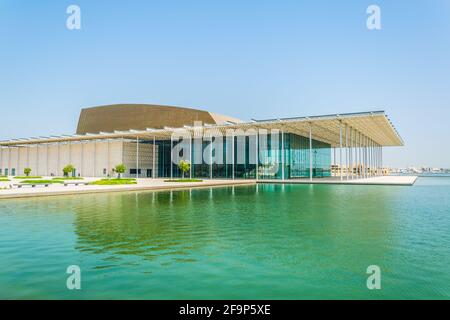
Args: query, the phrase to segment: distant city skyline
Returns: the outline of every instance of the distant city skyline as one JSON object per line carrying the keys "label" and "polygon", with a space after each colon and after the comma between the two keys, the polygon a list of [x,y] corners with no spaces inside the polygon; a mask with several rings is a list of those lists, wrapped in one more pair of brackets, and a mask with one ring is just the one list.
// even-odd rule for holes
{"label": "distant city skyline", "polygon": [[[405,142],[405,147],[385,148],[385,165],[396,168],[417,167],[450,168],[449,128],[450,110],[450,2],[443,0],[433,0],[422,4],[408,1],[357,1],[347,2],[325,1],[249,1],[243,2],[179,1],[116,1],[107,3],[98,1],[38,1],[5,0],[0,3],[0,73],[2,124],[0,128],[0,140],[45,135],[74,133],[80,109],[91,106],[124,103],[148,103],[198,108],[242,119],[288,117],[377,110],[385,110]],[[368,30],[366,9],[374,3],[381,9],[381,30]],[[73,4],[81,8],[81,30],[69,30],[66,25],[68,7]]]}

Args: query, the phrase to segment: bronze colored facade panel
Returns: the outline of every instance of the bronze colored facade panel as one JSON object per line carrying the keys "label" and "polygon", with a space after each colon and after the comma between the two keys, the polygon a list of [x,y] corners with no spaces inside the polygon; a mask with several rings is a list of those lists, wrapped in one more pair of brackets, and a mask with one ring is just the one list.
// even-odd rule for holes
{"label": "bronze colored facade panel", "polygon": [[[102,106],[92,108],[82,109],[79,120],[76,134],[96,133],[103,132],[125,131],[130,129],[141,130],[148,128],[160,129],[166,127],[171,127],[178,128],[187,125],[193,125],[195,121],[200,121],[204,124],[217,124],[217,116],[206,111],[179,107],[157,105],[135,104],[120,104],[116,105]],[[220,120],[236,122],[238,120],[220,115]]]}

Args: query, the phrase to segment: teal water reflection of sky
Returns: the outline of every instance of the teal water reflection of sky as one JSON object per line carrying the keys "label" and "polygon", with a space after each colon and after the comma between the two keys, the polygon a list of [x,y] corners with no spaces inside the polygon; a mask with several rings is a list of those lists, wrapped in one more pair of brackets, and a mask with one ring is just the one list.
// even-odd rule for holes
{"label": "teal water reflection of sky", "polygon": [[[83,298],[192,299],[260,299],[351,298],[365,299],[394,298],[407,299],[450,298],[449,250],[450,178],[420,178],[414,187],[309,185],[266,185],[150,193],[120,193],[40,198],[25,200],[1,200],[0,208],[0,298],[61,299]],[[82,272],[82,291],[66,290],[66,267],[79,264]],[[378,265],[382,271],[382,291],[369,291],[366,286],[368,265]]]}

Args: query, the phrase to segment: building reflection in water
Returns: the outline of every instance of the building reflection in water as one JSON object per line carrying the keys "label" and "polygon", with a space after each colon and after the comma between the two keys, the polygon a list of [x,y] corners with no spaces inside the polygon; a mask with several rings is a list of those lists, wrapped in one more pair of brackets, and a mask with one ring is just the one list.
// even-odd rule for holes
{"label": "building reflection in water", "polygon": [[[358,256],[369,256],[382,261],[385,254],[386,242],[392,240],[391,222],[393,214],[389,200],[395,198],[395,188],[374,187],[370,190],[361,186],[291,185],[264,184],[257,186],[249,186],[157,192],[122,193],[99,194],[69,198],[67,205],[74,207],[75,217],[76,249],[82,252],[104,255],[104,259],[116,260],[131,256],[150,260],[159,259],[163,261],[193,261],[231,254],[272,263],[275,268],[285,265],[307,265],[311,250],[324,259],[314,259],[324,263],[341,255],[344,266],[346,260],[358,259]],[[351,246],[354,250],[345,250]],[[308,267],[325,267],[316,265]]]}

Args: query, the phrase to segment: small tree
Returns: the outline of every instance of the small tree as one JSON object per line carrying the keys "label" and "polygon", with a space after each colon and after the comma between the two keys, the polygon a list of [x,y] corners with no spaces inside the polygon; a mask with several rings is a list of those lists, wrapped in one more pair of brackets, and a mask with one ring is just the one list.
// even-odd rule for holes
{"label": "small tree", "polygon": [[66,165],[63,169],[63,171],[64,177],[68,177],[70,173],[72,173],[75,169],[75,167],[71,164]]}
{"label": "small tree", "polygon": [[182,173],[182,178],[184,178],[185,173],[189,171],[190,171],[190,165],[189,161],[185,160],[181,160],[178,165],[178,166]]}
{"label": "small tree", "polygon": [[121,178],[121,174],[125,173],[126,171],[126,166],[123,164],[117,164],[115,168],[115,172],[119,173],[118,174],[118,178],[120,179]]}
{"label": "small tree", "polygon": [[24,174],[28,177],[30,174],[32,170],[30,169],[32,168],[24,168]]}

